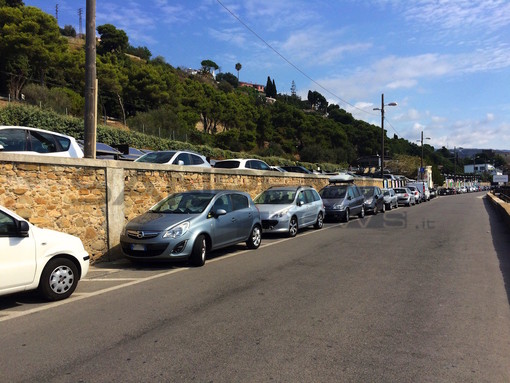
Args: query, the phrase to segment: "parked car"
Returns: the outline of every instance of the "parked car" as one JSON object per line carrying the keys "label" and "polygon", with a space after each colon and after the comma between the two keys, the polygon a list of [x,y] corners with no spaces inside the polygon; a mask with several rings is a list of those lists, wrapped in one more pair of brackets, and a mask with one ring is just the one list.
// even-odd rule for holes
{"label": "parked car", "polygon": [[266,170],[270,171],[273,170],[268,164],[261,160],[255,159],[231,159],[227,160],[215,161],[214,168],[231,169],[241,169],[262,170]]}
{"label": "parked car", "polygon": [[336,220],[341,220],[345,222],[349,221],[351,216],[357,215],[361,218],[365,217],[364,197],[358,186],[351,182],[335,182],[330,180],[331,183],[323,188],[319,193],[324,202],[326,217]]}
{"label": "parked car", "polygon": [[371,213],[375,215],[379,212],[385,212],[385,206],[383,194],[380,188],[376,186],[361,186],[360,189],[364,196],[365,200],[364,204],[364,208],[366,213]]}
{"label": "parked car", "polygon": [[85,249],[81,240],[75,236],[47,229],[38,228],[5,207],[0,206],[0,295],[4,295],[29,290],[37,290],[46,300],[53,301],[65,299],[74,292],[80,279],[85,277],[89,269],[89,255]]}
{"label": "parked car", "polygon": [[398,208],[398,198],[393,188],[389,188],[387,189],[382,189],[385,206],[387,210],[392,210],[392,208]]}
{"label": "parked car", "polygon": [[313,172],[309,170],[302,166],[282,166],[283,169],[288,172],[302,173],[305,174],[313,174]]}
{"label": "parked car", "polygon": [[123,254],[129,259],[135,261],[162,260],[188,260],[193,266],[201,266],[205,264],[207,252],[236,244],[244,241],[251,250],[259,247],[261,242],[261,225],[260,214],[248,193],[238,191],[220,190],[201,190],[173,194],[160,201],[145,213],[128,222],[121,235],[120,242]]}
{"label": "parked car", "polygon": [[438,190],[435,188],[430,188],[430,198],[432,199],[436,197],[437,197],[438,193]]}
{"label": "parked car", "polygon": [[270,166],[270,169],[278,172],[288,172],[279,166]]}
{"label": "parked car", "polygon": [[[107,159],[118,160],[121,158],[122,154],[119,150],[109,145],[105,144],[101,142],[96,142],[96,159]],[[84,151],[84,141],[82,140],[77,140],[78,143],[81,149]]]}
{"label": "parked car", "polygon": [[416,187],[419,191],[421,195],[421,202],[425,202],[430,200],[430,191],[428,185],[428,183],[423,181],[418,181],[410,183],[409,183],[405,186],[411,186]]}
{"label": "parked car", "polygon": [[254,200],[257,207],[260,212],[263,232],[283,233],[287,233],[289,237],[294,237],[300,228],[302,228],[313,225],[316,229],[322,229],[325,212],[322,199],[314,188],[306,186],[287,186],[283,187],[272,187],[258,195]]}
{"label": "parked car", "polygon": [[155,151],[147,153],[141,156],[134,161],[135,162],[153,163],[162,164],[182,165],[189,166],[196,166],[200,167],[211,168],[211,164],[207,161],[206,157],[198,153],[189,151],[169,150],[164,151]]}
{"label": "parked car", "polygon": [[408,206],[415,205],[416,201],[415,194],[410,190],[407,188],[404,187],[400,188],[395,188],[394,190],[398,200],[398,204],[401,205]]}
{"label": "parked car", "polygon": [[16,153],[21,152],[28,154],[65,157],[81,158],[85,155],[77,142],[73,137],[58,133],[46,130],[29,127],[17,126],[0,126],[0,152],[12,152]]}
{"label": "parked car", "polygon": [[418,204],[422,202],[423,200],[422,194],[421,193],[417,187],[411,186],[409,184],[405,186],[408,189],[412,192],[415,198],[415,203]]}

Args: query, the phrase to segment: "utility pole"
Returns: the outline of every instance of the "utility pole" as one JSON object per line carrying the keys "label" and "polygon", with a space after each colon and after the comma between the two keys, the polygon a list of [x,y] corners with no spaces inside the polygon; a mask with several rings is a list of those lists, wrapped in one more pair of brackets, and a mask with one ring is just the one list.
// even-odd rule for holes
{"label": "utility pole", "polygon": [[384,183],[384,143],[385,139],[384,122],[384,107],[387,106],[397,106],[397,102],[392,102],[388,104],[384,105],[384,94],[382,94],[381,97],[381,108],[373,108],[373,110],[377,110],[381,111],[381,128],[382,132],[381,145],[381,177],[383,180],[383,185]]}
{"label": "utility pole", "polygon": [[84,140],[84,153],[86,158],[95,158],[96,156],[96,107],[96,49],[95,26],[96,0],[86,0],[86,52],[85,75],[85,116],[84,121],[85,125]]}
{"label": "utility pole", "polygon": [[[423,168],[424,150],[424,145],[423,141],[424,141],[423,131],[421,131],[421,161],[420,172],[420,176],[421,180],[423,180],[424,168]],[[424,138],[430,140],[430,138],[428,137]]]}

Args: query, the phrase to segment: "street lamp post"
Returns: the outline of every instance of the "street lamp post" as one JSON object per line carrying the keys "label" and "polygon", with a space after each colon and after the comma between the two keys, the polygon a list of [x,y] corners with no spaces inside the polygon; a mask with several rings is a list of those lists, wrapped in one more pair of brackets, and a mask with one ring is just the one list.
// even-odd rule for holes
{"label": "street lamp post", "polygon": [[384,126],[384,107],[387,106],[397,106],[397,102],[392,102],[388,104],[384,105],[384,94],[382,94],[381,97],[381,108],[373,108],[373,110],[380,110],[381,112],[381,128],[382,132],[381,147],[381,177],[384,183],[384,143],[385,139]]}

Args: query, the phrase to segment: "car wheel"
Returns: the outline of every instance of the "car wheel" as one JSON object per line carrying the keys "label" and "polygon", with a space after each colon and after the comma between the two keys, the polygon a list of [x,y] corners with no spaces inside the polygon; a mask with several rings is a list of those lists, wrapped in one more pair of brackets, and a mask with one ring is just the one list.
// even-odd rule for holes
{"label": "car wheel", "polygon": [[251,249],[256,249],[260,246],[261,242],[261,230],[260,226],[256,225],[255,225],[252,230],[250,234],[249,238],[246,243],[247,247]]}
{"label": "car wheel", "polygon": [[349,222],[350,218],[350,213],[349,209],[346,209],[345,212],[345,214],[343,218],[343,222]]}
{"label": "car wheel", "polygon": [[323,227],[324,221],[323,213],[321,212],[319,212],[316,223],[314,224],[314,228],[317,229],[321,229]]}
{"label": "car wheel", "polygon": [[363,205],[361,208],[361,210],[359,214],[359,218],[362,218],[362,220],[365,216],[365,210]]}
{"label": "car wheel", "polygon": [[294,237],[297,235],[298,229],[298,222],[296,217],[294,216],[293,216],[290,221],[289,226],[289,234],[288,232],[289,237]]}
{"label": "car wheel", "polygon": [[46,300],[55,301],[65,299],[69,297],[73,293],[77,286],[79,278],[77,266],[70,260],[65,258],[54,258],[47,263],[42,273],[38,289],[40,293]]}
{"label": "car wheel", "polygon": [[386,209],[386,205],[383,203],[381,208],[381,212],[384,213],[385,213]]}
{"label": "car wheel", "polygon": [[377,203],[374,207],[373,211],[373,215],[377,215],[378,214],[378,210]]}
{"label": "car wheel", "polygon": [[207,249],[207,243],[206,239],[204,235],[199,235],[194,242],[192,252],[189,260],[191,265],[197,267],[203,266],[205,264]]}

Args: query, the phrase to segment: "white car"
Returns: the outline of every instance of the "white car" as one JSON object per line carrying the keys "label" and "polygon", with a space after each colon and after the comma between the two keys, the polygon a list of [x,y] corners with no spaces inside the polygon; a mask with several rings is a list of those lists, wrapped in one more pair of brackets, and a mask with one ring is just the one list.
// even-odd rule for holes
{"label": "white car", "polygon": [[268,164],[261,160],[255,159],[230,159],[226,160],[216,161],[213,168],[232,169],[241,169],[258,170],[271,171],[273,170]]}
{"label": "white car", "polygon": [[47,229],[38,228],[6,208],[0,205],[0,295],[37,289],[42,296],[49,301],[55,301],[67,298],[73,293],[77,286],[79,280],[85,277],[89,269],[89,255],[85,249],[81,240],[77,237],[67,234]]}
{"label": "white car", "polygon": [[51,156],[79,158],[83,158],[84,154],[74,137],[50,131],[30,127],[16,126],[0,126],[0,153],[4,152],[23,153],[29,154]]}
{"label": "white car", "polygon": [[194,152],[189,151],[169,150],[164,151],[157,151],[146,153],[138,158],[133,162],[142,162],[146,163],[167,164],[178,165],[193,166],[211,168],[210,164],[207,160],[205,156]]}

